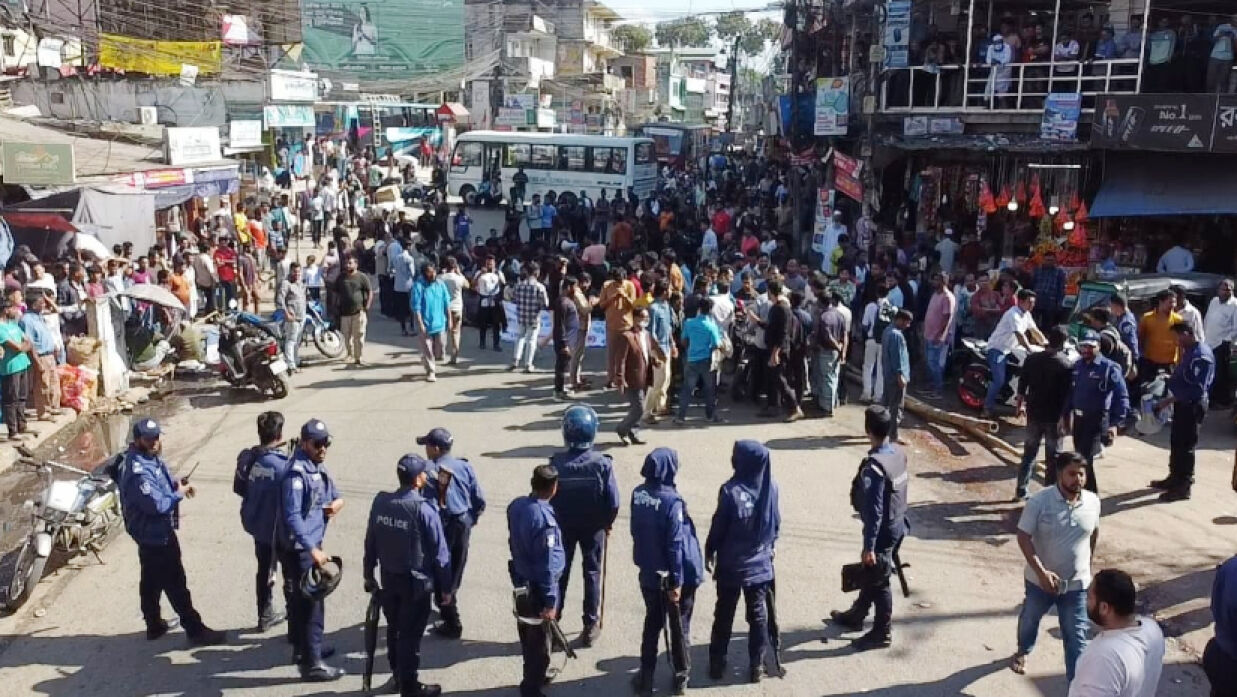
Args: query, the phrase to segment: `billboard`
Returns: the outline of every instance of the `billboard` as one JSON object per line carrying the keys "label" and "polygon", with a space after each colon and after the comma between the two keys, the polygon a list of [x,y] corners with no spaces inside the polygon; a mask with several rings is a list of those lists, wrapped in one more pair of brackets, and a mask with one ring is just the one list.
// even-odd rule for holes
{"label": "billboard", "polygon": [[302,6],[304,61],[318,70],[363,74],[366,78],[406,77],[411,73],[429,75],[460,68],[464,62],[464,0],[305,0]]}
{"label": "billboard", "polygon": [[1093,115],[1092,146],[1106,149],[1171,151],[1180,152],[1207,152],[1211,150],[1218,121],[1218,96],[1214,94],[1155,94],[1151,95],[1099,95]]}
{"label": "billboard", "polygon": [[846,135],[848,128],[849,106],[849,76],[818,78],[815,95],[814,135]]}
{"label": "billboard", "polygon": [[171,127],[165,129],[165,147],[168,163],[175,166],[215,163],[222,159],[220,134],[218,127]]}
{"label": "billboard", "polygon": [[57,185],[69,185],[74,183],[74,151],[71,143],[29,143],[9,141],[0,146],[2,153],[2,166],[0,170],[6,183],[48,186]]}

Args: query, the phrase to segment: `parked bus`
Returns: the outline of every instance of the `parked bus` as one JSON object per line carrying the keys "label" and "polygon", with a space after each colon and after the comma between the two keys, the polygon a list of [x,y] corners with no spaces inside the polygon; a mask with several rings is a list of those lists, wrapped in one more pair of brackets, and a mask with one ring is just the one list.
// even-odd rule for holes
{"label": "parked bus", "polygon": [[436,114],[437,104],[404,102],[397,100],[368,100],[364,101],[323,101],[314,105],[318,125],[317,133],[322,136],[347,138],[355,149],[373,147],[380,158],[392,153],[399,159],[406,157],[417,159],[422,139],[426,139],[437,149],[442,143],[442,130]]}
{"label": "parked bus", "polygon": [[612,199],[615,191],[633,192],[644,201],[656,188],[657,173],[653,141],[646,138],[484,131],[470,131],[457,136],[447,177],[448,192],[471,203],[483,180],[499,171],[502,197],[510,196],[515,175],[522,167],[528,179],[523,198],[528,202],[535,193],[544,197],[548,191],[575,196],[582,190],[595,200],[604,188]]}
{"label": "parked bus", "polygon": [[656,157],[659,163],[668,165],[676,169],[684,169],[689,163],[709,154],[709,143],[713,128],[703,124],[688,124],[669,122],[656,122],[642,125],[637,130],[638,135],[652,139],[655,144]]}

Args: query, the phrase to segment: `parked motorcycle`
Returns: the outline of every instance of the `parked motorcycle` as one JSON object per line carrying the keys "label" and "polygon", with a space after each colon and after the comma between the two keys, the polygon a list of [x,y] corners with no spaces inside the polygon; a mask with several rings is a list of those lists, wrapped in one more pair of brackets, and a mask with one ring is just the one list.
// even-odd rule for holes
{"label": "parked motorcycle", "polygon": [[[35,469],[44,479],[43,493],[38,501],[26,500],[24,507],[31,511],[32,521],[31,530],[16,555],[12,568],[12,575],[0,589],[0,606],[11,613],[24,604],[41,578],[53,550],[60,550],[72,557],[92,553],[98,558],[98,553],[122,520],[121,506],[116,484],[105,472],[106,462],[91,472],[57,462],[36,460],[32,452],[22,446],[18,463]],[[55,469],[80,475],[80,479],[54,480]]]}
{"label": "parked motorcycle", "polygon": [[235,314],[217,315],[213,318],[220,328],[219,351],[220,361],[218,366],[221,376],[234,387],[255,386],[262,392],[278,400],[286,397],[290,389],[288,373],[289,367],[280,350],[278,341],[268,334],[240,322]]}
{"label": "parked motorcycle", "polygon": [[[346,349],[342,335],[338,330],[332,328],[325,317],[325,310],[320,302],[310,301],[307,305],[307,310],[302,329],[301,343],[311,340],[322,356],[333,359],[342,356]],[[284,339],[283,326],[285,314],[282,310],[276,310],[269,318],[246,312],[237,313],[238,322],[260,330],[274,338],[282,345]]]}
{"label": "parked motorcycle", "polygon": [[[969,363],[964,367],[957,390],[960,401],[969,408],[977,410],[983,409],[992,376],[987,359],[987,340],[967,337],[961,340],[966,353],[970,358]],[[1030,354],[1025,347],[1019,346],[1008,355],[1006,365],[1006,383],[998,393],[997,402],[1011,407],[1015,406],[1021,369]],[[1078,356],[1071,341],[1065,348],[1065,354],[1072,363]]]}

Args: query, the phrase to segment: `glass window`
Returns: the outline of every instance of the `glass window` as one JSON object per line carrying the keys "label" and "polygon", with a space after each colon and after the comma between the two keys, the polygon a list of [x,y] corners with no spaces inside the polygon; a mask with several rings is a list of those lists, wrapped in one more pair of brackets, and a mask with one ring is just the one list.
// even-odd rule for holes
{"label": "glass window", "polygon": [[532,145],[531,150],[531,158],[530,162],[532,167],[548,169],[552,169],[556,167],[557,163],[557,146],[551,145]]}
{"label": "glass window", "polygon": [[453,166],[466,167],[481,166],[483,158],[483,144],[479,142],[462,142],[457,146]]}
{"label": "glass window", "polygon": [[521,144],[513,143],[506,146],[505,166],[510,167],[515,167],[528,166],[531,160],[531,148],[529,144]]}
{"label": "glass window", "polygon": [[606,172],[609,164],[609,160],[612,152],[612,148],[602,147],[594,147],[592,150],[592,170],[598,172]]}
{"label": "glass window", "polygon": [[562,146],[560,149],[560,158],[559,169],[571,171],[586,171],[586,156],[587,148],[584,146]]}
{"label": "glass window", "polygon": [[647,164],[652,163],[654,150],[653,149],[653,145],[649,143],[638,143],[635,147],[635,158],[636,164]]}

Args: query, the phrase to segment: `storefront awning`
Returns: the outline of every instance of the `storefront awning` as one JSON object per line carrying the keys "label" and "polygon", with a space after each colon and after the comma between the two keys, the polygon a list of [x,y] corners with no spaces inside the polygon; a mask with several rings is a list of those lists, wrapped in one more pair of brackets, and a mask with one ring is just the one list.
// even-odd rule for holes
{"label": "storefront awning", "polygon": [[1122,157],[1120,161],[1110,158],[1106,166],[1107,175],[1089,212],[1091,217],[1237,214],[1237,167],[1234,158],[1225,156],[1181,155],[1168,156],[1148,155],[1133,161]]}

